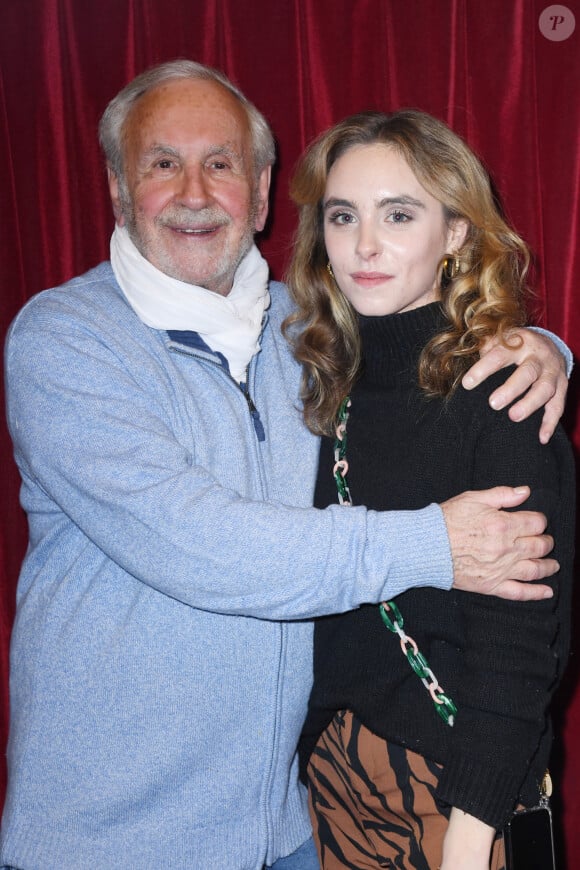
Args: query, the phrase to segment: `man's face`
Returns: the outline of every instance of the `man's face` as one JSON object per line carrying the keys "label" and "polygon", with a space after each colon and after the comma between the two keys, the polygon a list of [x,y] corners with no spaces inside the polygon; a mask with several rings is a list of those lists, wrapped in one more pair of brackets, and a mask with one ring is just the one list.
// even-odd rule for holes
{"label": "man's face", "polygon": [[266,218],[270,171],[266,168],[259,179],[255,179],[250,133],[245,113],[235,97],[218,83],[200,80],[176,79],[162,84],[139,99],[128,116],[123,132],[125,178],[121,179],[110,173],[110,191],[118,224],[126,225],[132,240],[142,255],[161,271],[181,281],[202,286],[222,295],[229,294],[237,266],[252,244],[254,233],[262,229]]}

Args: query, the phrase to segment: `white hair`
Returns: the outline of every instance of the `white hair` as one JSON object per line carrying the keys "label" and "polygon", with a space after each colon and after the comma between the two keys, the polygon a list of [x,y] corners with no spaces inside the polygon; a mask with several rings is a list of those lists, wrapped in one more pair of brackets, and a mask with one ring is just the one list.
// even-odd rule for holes
{"label": "white hair", "polygon": [[197,62],[184,59],[179,59],[158,65],[143,72],[121,90],[108,105],[100,121],[99,128],[99,140],[109,166],[118,179],[122,182],[124,178],[123,129],[131,109],[138,99],[162,83],[170,80],[183,79],[214,81],[229,91],[239,102],[246,114],[250,130],[254,163],[254,175],[257,180],[265,168],[275,162],[275,146],[273,136],[266,119],[232,82],[220,71]]}

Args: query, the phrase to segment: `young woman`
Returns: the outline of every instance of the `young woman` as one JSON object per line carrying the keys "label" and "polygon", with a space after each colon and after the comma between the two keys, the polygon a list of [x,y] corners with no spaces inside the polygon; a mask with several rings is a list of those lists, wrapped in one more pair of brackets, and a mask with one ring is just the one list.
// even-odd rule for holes
{"label": "young woman", "polygon": [[545,447],[538,439],[540,414],[518,425],[489,407],[488,397],[500,380],[492,378],[471,393],[460,387],[461,378],[489,337],[509,342],[509,330],[525,323],[524,286],[528,257],[526,246],[500,215],[486,172],[469,148],[444,124],[417,110],[392,114],[366,113],[349,118],[321,136],[303,156],[290,189],[301,216],[289,281],[298,309],[286,328],[304,372],[304,417],[312,430],[323,435],[315,502],[321,508],[334,501],[380,509],[413,509],[451,497],[458,492],[501,484],[531,484],[530,506],[547,514],[561,569],[551,581],[556,593],[553,599],[523,604],[487,597],[428,589],[411,591],[390,602],[318,621],[315,630],[314,685],[302,743],[302,759],[309,781],[314,827],[323,868],[425,868],[484,870],[503,867],[501,828],[517,805],[535,806],[550,752],[549,702],[567,658],[573,529],[574,476],[570,447],[560,429]]}

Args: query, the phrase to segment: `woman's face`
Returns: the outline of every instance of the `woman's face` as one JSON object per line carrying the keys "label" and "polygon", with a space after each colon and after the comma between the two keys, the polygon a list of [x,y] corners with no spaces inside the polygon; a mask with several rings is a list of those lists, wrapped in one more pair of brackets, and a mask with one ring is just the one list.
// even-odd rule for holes
{"label": "woman's face", "polygon": [[424,305],[439,298],[437,272],[444,255],[458,251],[465,236],[466,226],[465,221],[446,222],[442,204],[423,188],[403,157],[392,147],[376,143],[352,147],[334,163],[329,173],[323,202],[325,245],[337,284],[356,310],[363,315],[383,315],[400,312]]}

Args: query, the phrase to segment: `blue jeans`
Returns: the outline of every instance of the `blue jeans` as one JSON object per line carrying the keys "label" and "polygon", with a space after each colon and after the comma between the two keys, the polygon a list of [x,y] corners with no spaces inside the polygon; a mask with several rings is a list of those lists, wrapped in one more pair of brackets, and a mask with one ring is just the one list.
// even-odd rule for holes
{"label": "blue jeans", "polygon": [[275,863],[264,870],[320,870],[320,866],[314,842],[312,837],[293,853],[283,858],[278,859]]}
{"label": "blue jeans", "polygon": [[[317,854],[313,839],[311,838],[297,850],[288,856],[279,859],[264,870],[320,870]],[[0,867],[0,870],[18,870],[7,865]]]}
{"label": "blue jeans", "polygon": [[[317,854],[313,839],[311,838],[297,850],[288,856],[279,859],[264,870],[320,870]],[[2,866],[0,870],[18,870],[7,866]]]}

